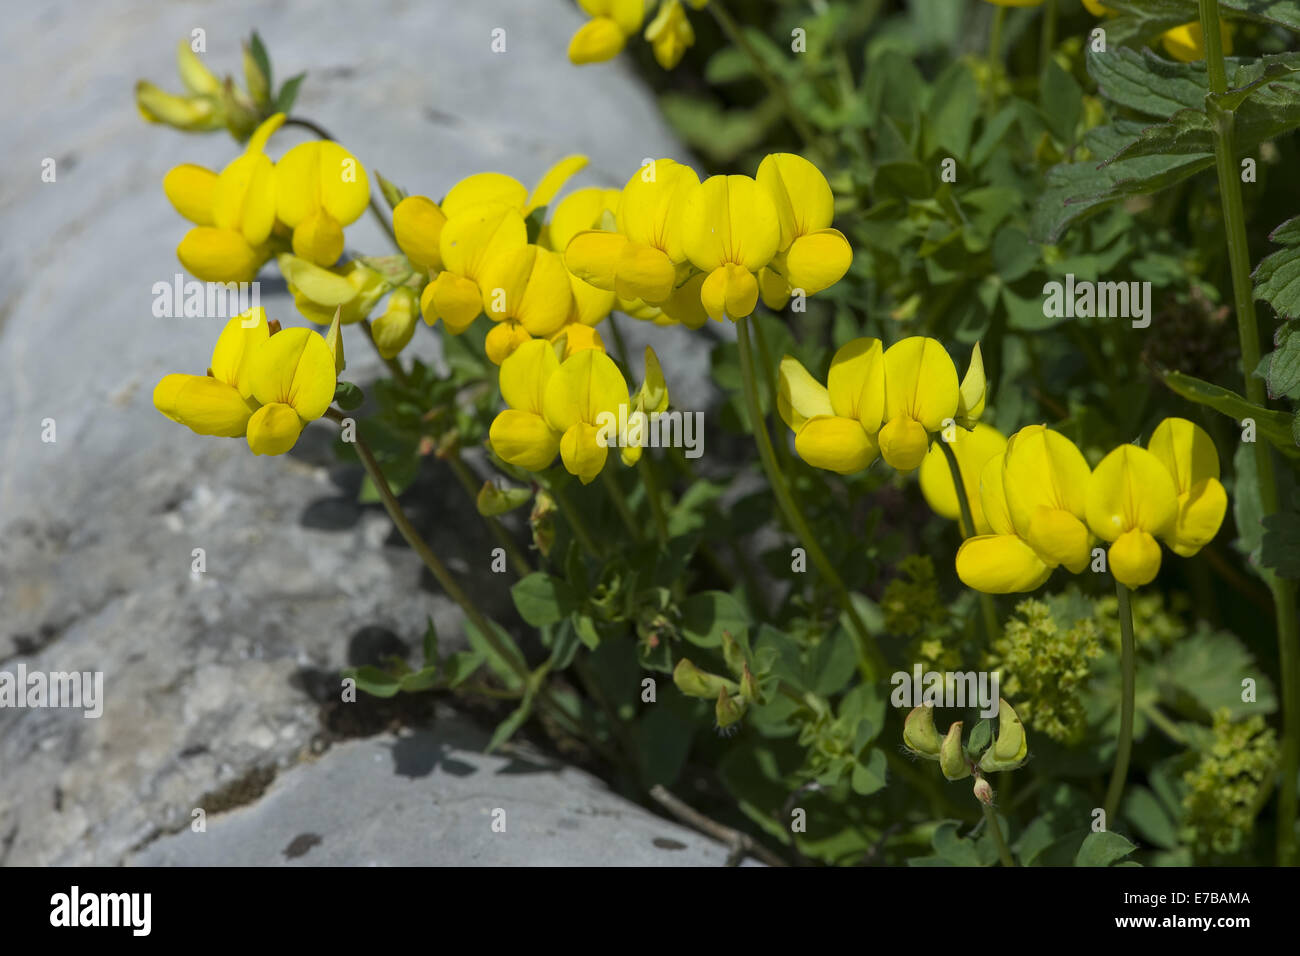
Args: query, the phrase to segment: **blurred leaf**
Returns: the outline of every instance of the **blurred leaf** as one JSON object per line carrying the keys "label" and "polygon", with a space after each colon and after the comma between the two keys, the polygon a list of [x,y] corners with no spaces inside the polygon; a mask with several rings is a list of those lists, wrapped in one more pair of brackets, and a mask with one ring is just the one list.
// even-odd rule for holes
{"label": "blurred leaf", "polygon": [[562,579],[537,571],[523,578],[512,586],[511,593],[515,606],[523,620],[527,623],[538,628],[558,623],[566,618],[577,606],[577,598],[569,584]]}
{"label": "blurred leaf", "polygon": [[738,640],[743,640],[748,633],[749,619],[745,610],[736,599],[726,592],[710,591],[692,595],[682,603],[681,633],[687,640],[701,647],[716,647],[721,645],[723,632],[728,631]]}
{"label": "blurred leaf", "polygon": [[1080,867],[1108,867],[1136,850],[1136,846],[1124,837],[1111,831],[1089,832],[1084,839],[1074,860],[1074,865]]}

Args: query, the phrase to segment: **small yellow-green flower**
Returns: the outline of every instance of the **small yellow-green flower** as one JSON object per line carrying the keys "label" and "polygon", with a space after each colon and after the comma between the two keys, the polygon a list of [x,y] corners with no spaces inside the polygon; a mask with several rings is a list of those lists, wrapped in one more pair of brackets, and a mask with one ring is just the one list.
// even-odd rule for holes
{"label": "small yellow-green flower", "polygon": [[336,268],[326,269],[288,253],[281,253],[277,262],[300,314],[318,325],[329,325],[339,309],[340,322],[346,326],[366,318],[391,287],[381,274],[354,260]]}
{"label": "small yellow-green flower", "polygon": [[650,43],[656,60],[663,69],[671,70],[679,63],[687,48],[694,44],[695,37],[694,32],[680,0],[663,0],[655,17],[645,30],[644,37]]}

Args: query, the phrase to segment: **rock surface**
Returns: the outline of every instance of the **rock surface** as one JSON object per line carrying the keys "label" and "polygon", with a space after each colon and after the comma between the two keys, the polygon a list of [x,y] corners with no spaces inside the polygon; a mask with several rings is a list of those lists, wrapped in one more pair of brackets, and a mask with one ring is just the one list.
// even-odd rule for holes
{"label": "rock surface", "polygon": [[[296,111],[330,128],[369,165],[410,189],[436,195],[467,173],[494,168],[533,182],[553,160],[577,150],[593,157],[582,183],[619,185],[643,156],[680,155],[643,88],[621,64],[578,71],[563,53],[582,16],[567,0],[385,1],[329,11],[301,0],[161,5],[149,0],[89,4],[57,0],[7,10],[1,48],[0,149],[0,411],[0,671],[103,671],[106,701],[99,720],[68,710],[0,710],[0,864],[117,864],[148,845],[134,860],[161,860],[183,837],[152,839],[186,825],[199,798],[298,762],[320,730],[319,709],[300,678],[364,661],[368,644],[416,643],[430,614],[448,645],[458,639],[459,612],[430,585],[416,558],[397,541],[382,510],[353,505],[358,474],[333,464],[328,425],[312,425],[291,457],[255,459],[240,441],[200,437],[164,420],[151,405],[152,386],[168,371],[202,372],[223,320],[154,318],[152,288],[181,271],[173,252],[186,227],[161,193],[163,173],[182,161],[219,168],[237,153],[226,135],[189,136],[141,122],[130,93],[138,77],[178,90],[173,59],[176,40],[204,27],[208,62],[218,73],[239,72],[239,40],[255,27],[262,32],[279,78],[309,70]],[[533,820],[520,803],[516,843],[468,826],[479,801],[448,814],[440,860],[576,861],[583,845],[605,860],[621,843],[570,839],[562,806],[578,806],[591,783],[563,773],[545,777],[558,806]],[[416,520],[487,605],[502,607],[508,582],[479,573],[489,548],[450,476],[430,475],[409,495]],[[340,746],[300,773],[303,783],[210,827],[255,835],[304,792],[383,753],[379,741]],[[656,332],[655,345],[685,380],[703,382],[707,355],[680,336]],[[363,862],[393,858],[325,835],[306,859]],[[282,288],[264,281],[262,300],[271,316],[300,322]],[[365,219],[349,231],[350,246],[384,252],[381,232]],[[426,803],[457,776],[445,762],[418,786]],[[365,383],[368,352],[360,339],[348,339],[349,375]],[[629,804],[619,825],[642,835],[663,824]],[[344,803],[293,832],[346,824]],[[413,350],[436,360],[436,338],[422,328]],[[489,50],[494,27],[507,30],[507,53]],[[55,159],[56,182],[41,182],[44,159]],[[479,775],[505,778],[488,762]],[[192,571],[200,547],[207,570]],[[546,849],[547,827],[560,836]]]}
{"label": "rock surface", "polygon": [[202,833],[189,828],[156,840],[126,860],[129,865],[236,866],[309,865],[593,865],[598,866],[723,865],[727,848],[689,829],[658,818],[610,793],[603,783],[585,773],[519,750],[510,756],[482,754],[488,735],[454,715],[440,713],[432,730],[349,741],[332,748],[323,759],[293,769],[276,780],[258,801],[215,818]]}

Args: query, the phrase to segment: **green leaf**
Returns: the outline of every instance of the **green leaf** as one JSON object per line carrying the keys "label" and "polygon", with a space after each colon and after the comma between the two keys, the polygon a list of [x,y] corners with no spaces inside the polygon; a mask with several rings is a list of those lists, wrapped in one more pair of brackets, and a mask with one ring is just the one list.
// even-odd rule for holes
{"label": "green leaf", "polygon": [[496,727],[484,752],[491,753],[510,739],[527,720],[531,713],[536,695],[536,689],[531,682],[519,706]]}
{"label": "green leaf", "polygon": [[631,735],[636,745],[636,753],[644,782],[650,786],[657,784],[670,787],[677,779],[689,755],[692,741],[699,725],[682,717],[663,704],[650,705],[632,726]]}
{"label": "green leaf", "polygon": [[936,854],[953,866],[974,867],[991,865],[997,859],[997,851],[991,838],[976,840],[961,836],[957,833],[961,825],[959,821],[946,820],[941,822],[932,835],[931,842]]}
{"label": "green leaf", "polygon": [[365,395],[362,389],[352,382],[338,381],[334,401],[343,411],[350,411],[359,407],[365,401]]}
{"label": "green leaf", "polygon": [[1240,395],[1227,389],[1178,372],[1166,372],[1163,378],[1166,385],[1179,395],[1198,404],[1206,405],[1239,423],[1248,418],[1255,420],[1258,435],[1273,444],[1290,457],[1300,458],[1300,449],[1293,440],[1292,429],[1292,415],[1285,412],[1272,410],[1255,405]]}
{"label": "green leaf", "polygon": [[265,78],[268,90],[272,87],[272,71],[269,56],[262,40],[258,32],[254,30],[251,35],[249,43],[249,51],[262,74]]}
{"label": "green leaf", "polygon": [[423,662],[426,667],[436,664],[438,660],[438,637],[433,618],[430,614],[427,618],[426,630],[423,636],[422,643]]}
{"label": "green leaf", "polygon": [[681,604],[681,633],[687,640],[701,647],[715,647],[721,645],[723,631],[729,631],[739,642],[748,634],[749,621],[747,613],[738,601],[728,593],[719,591],[708,591],[692,595]]}
{"label": "green leaf", "polygon": [[1076,127],[1083,112],[1083,96],[1081,87],[1055,60],[1049,58],[1040,81],[1040,104],[1044,118],[1056,139],[1067,145],[1073,144]]}
{"label": "green leaf", "polygon": [[577,597],[567,582],[544,572],[537,571],[516,582],[510,590],[516,608],[524,622],[538,628],[558,623],[566,618],[577,606]]}
{"label": "green leaf", "polygon": [[1178,845],[1177,823],[1170,817],[1152,791],[1144,787],[1134,786],[1127,790],[1123,807],[1123,817],[1131,823],[1148,842],[1163,849],[1173,849]]}
{"label": "green leaf", "polygon": [[482,634],[473,621],[467,619],[464,623],[465,635],[472,648],[479,653],[498,677],[511,689],[516,689],[523,685],[521,674],[526,672],[526,662],[510,634],[493,621],[488,620],[489,626],[493,629],[500,652],[490,644],[486,636]]}
{"label": "green leaf", "polygon": [[400,689],[400,677],[371,665],[367,665],[358,668],[343,670],[344,676],[355,680],[357,688],[373,696],[384,698],[390,698],[396,695]]}
{"label": "green leaf", "polygon": [[972,730],[966,748],[967,752],[974,758],[979,756],[988,746],[992,738],[992,725],[990,719],[981,719]]}
{"label": "green leaf", "polygon": [[576,629],[570,620],[565,620],[556,628],[550,661],[550,670],[555,671],[561,671],[567,668],[573,661],[579,648],[582,643]]}
{"label": "green leaf", "polygon": [[861,796],[866,796],[876,792],[884,787],[887,781],[887,762],[884,752],[878,749],[874,749],[869,752],[869,756],[865,764],[859,761],[854,764],[851,776],[851,785],[853,792]]}
{"label": "green leaf", "polygon": [[580,641],[591,650],[595,650],[600,644],[600,635],[591,616],[586,614],[574,614],[573,623],[575,632]]}
{"label": "green leaf", "polygon": [[406,674],[401,677],[399,683],[399,689],[403,692],[419,692],[431,689],[437,684],[438,670],[436,666],[430,666],[417,671]]}
{"label": "green leaf", "polygon": [[[1277,702],[1271,682],[1239,639],[1227,631],[1217,631],[1202,623],[1198,630],[1175,643],[1155,668],[1163,698],[1178,706],[1183,695],[1196,703],[1207,715],[1220,708],[1227,708],[1235,717],[1251,713],[1271,713],[1277,708]],[[1247,677],[1256,680],[1256,703],[1244,703],[1241,698],[1242,679]]]}
{"label": "green leaf", "polygon": [[405,190],[391,182],[376,170],[375,174],[377,179],[383,196],[391,209],[394,209],[408,194]]}
{"label": "green leaf", "polygon": [[275,112],[290,113],[299,93],[299,89],[307,73],[303,72],[296,75],[287,80],[280,88],[275,101]]}
{"label": "green leaf", "polygon": [[1136,850],[1136,846],[1120,834],[1109,831],[1089,832],[1084,839],[1074,860],[1074,865],[1080,867],[1107,867],[1117,862]]}
{"label": "green leaf", "polygon": [[1293,580],[1300,579],[1300,514],[1293,512],[1283,512],[1263,517],[1264,532],[1261,544],[1260,563],[1262,567],[1272,569],[1278,577]]}
{"label": "green leaf", "polygon": [[473,675],[484,662],[486,658],[482,652],[470,650],[457,652],[449,656],[442,664],[443,681],[447,688],[454,688]]}
{"label": "green leaf", "polygon": [[1289,318],[1300,316],[1300,216],[1285,222],[1270,234],[1271,241],[1284,247],[1261,260],[1253,275],[1255,298],[1268,302],[1280,317]]}
{"label": "green leaf", "polygon": [[961,61],[955,61],[939,76],[931,92],[925,117],[928,145],[925,155],[931,158],[936,151],[944,151],[963,164],[968,161],[975,121],[979,114],[979,87],[967,65]]}

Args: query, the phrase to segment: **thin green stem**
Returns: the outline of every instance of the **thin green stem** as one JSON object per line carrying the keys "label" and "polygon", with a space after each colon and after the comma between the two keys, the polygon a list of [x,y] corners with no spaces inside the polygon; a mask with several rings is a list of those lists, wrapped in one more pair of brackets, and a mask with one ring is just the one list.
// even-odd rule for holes
{"label": "thin green stem", "polygon": [[1186,737],[1175,723],[1154,704],[1150,704],[1142,706],[1142,714],[1174,743],[1180,746],[1187,746]]}
{"label": "thin green stem", "polygon": [[857,648],[859,669],[865,681],[872,682],[886,673],[886,662],[855,606],[842,579],[815,537],[793,498],[788,485],[778,466],[759,402],[755,369],[755,360],[749,334],[749,316],[737,321],[737,328],[743,389],[750,425],[757,445],[761,463],[778,504],[788,524],[823,577],[833,590],[839,604],[850,623]]}
{"label": "thin green stem", "polygon": [[590,556],[598,560],[602,558],[602,551],[597,546],[580,512],[576,510],[564,492],[558,486],[550,484],[548,490],[569,525],[571,531],[581,547]]}
{"label": "thin green stem", "polygon": [[[1223,209],[1246,396],[1252,404],[1264,406],[1268,400],[1264,382],[1253,374],[1260,361],[1259,334],[1254,304],[1249,250],[1236,150],[1234,112],[1222,108],[1216,99],[1227,91],[1227,79],[1220,25],[1218,0],[1199,0],[1200,19],[1204,38],[1210,95],[1206,105],[1214,127],[1216,168]],[[1266,569],[1262,572],[1276,608],[1283,705],[1283,732],[1278,800],[1277,864],[1291,866],[1296,862],[1297,775],[1300,771],[1300,625],[1297,621],[1296,585]],[[1279,512],[1278,487],[1269,442],[1255,444],[1256,471],[1262,519]]]}
{"label": "thin green stem", "polygon": [[643,480],[645,495],[649,504],[657,541],[661,549],[667,549],[669,537],[667,522],[662,503],[657,479],[654,472],[654,465],[644,452],[638,461],[637,466]]}
{"label": "thin green stem", "polygon": [[1002,865],[1009,868],[1014,868],[1016,863],[998,825],[997,816],[992,807],[987,804],[982,804],[983,811],[988,830],[992,833]]}
{"label": "thin green stem", "polygon": [[622,522],[634,541],[639,543],[642,537],[641,530],[620,485],[611,468],[607,467],[601,470],[602,481],[613,504]]}
{"label": "thin green stem", "polygon": [[761,80],[780,105],[787,119],[807,148],[817,148],[818,136],[791,99],[786,84],[775,76],[744,34],[743,30],[732,17],[720,0],[713,0],[707,6],[728,39],[748,56]]}
{"label": "thin green stem", "polygon": [[[495,516],[481,515],[490,531],[503,549],[517,576],[524,577],[532,573],[531,565],[520,550],[513,538]],[[470,499],[476,504],[480,487],[461,456],[457,448],[448,455],[446,460]]]}
{"label": "thin green stem", "polygon": [[[961,515],[960,528],[963,539],[972,536],[975,532],[973,513],[961,472],[960,465],[950,444],[941,438],[939,443],[947,461],[956,492]],[[991,595],[982,592],[978,592],[986,635],[991,649],[1001,635],[996,609]]]}
{"label": "thin green stem", "polygon": [[1116,757],[1104,803],[1106,829],[1112,829],[1118,811],[1125,784],[1132,749],[1135,697],[1135,645],[1129,588],[1116,580],[1119,622],[1121,629],[1121,663],[1122,677],[1120,725]]}
{"label": "thin green stem", "polygon": [[[771,410],[775,419],[774,425],[779,431],[784,424],[780,419],[778,411],[778,390],[776,372],[776,364],[772,360],[772,354],[769,350],[761,322],[756,319],[753,323],[754,336],[763,373]],[[786,441],[781,440],[773,443],[782,467],[788,469],[792,463]]]}

